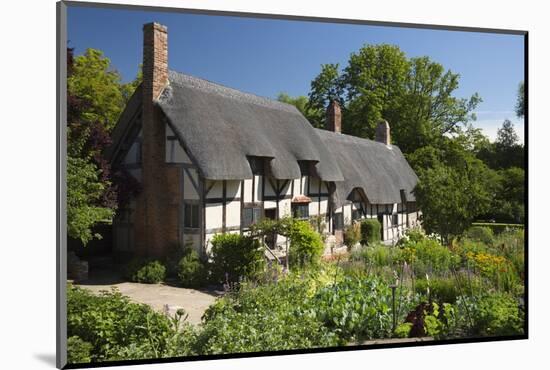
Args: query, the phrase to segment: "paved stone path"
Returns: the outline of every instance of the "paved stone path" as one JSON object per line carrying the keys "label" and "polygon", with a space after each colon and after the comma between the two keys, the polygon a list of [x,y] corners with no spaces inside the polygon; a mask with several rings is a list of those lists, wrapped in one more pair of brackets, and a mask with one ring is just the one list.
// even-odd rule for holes
{"label": "paved stone path", "polygon": [[94,276],[87,280],[74,285],[90,290],[95,293],[99,293],[102,290],[109,290],[115,286],[123,295],[127,296],[135,302],[147,304],[156,310],[165,311],[165,305],[168,305],[169,314],[174,314],[179,308],[183,308],[189,314],[188,322],[195,324],[199,324],[202,316],[207,308],[214,303],[220,292],[214,291],[202,291],[169,285],[163,283],[159,284],[143,284],[123,281],[122,279],[109,277],[104,275]]}

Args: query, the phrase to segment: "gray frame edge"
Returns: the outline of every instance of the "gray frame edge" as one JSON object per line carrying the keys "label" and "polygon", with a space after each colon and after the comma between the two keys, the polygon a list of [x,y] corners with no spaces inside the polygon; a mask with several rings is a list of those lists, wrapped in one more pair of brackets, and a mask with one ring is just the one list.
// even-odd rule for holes
{"label": "gray frame edge", "polygon": [[56,87],[57,91],[56,114],[56,173],[57,177],[56,194],[57,199],[56,222],[56,295],[57,303],[56,314],[56,368],[62,369],[67,363],[67,308],[66,304],[67,254],[66,195],[66,167],[67,163],[66,150],[67,94],[66,90],[67,70],[67,5],[61,1],[56,3],[56,15],[57,19],[56,32],[57,45],[56,56]]}

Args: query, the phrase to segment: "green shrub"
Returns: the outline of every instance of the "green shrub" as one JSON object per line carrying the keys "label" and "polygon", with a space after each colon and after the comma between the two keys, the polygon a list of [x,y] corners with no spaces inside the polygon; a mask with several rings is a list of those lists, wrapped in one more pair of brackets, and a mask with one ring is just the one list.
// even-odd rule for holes
{"label": "green shrub", "polygon": [[517,335],[523,334],[524,330],[524,313],[519,307],[517,300],[508,294],[502,293],[488,293],[475,297],[461,297],[457,300],[456,307],[459,312],[459,316],[463,315],[469,319],[462,325],[466,325],[468,334],[472,336],[494,336]]}
{"label": "green shrub", "polygon": [[219,282],[224,282],[227,273],[229,281],[235,282],[242,278],[254,278],[256,275],[264,270],[265,266],[264,252],[260,243],[253,238],[237,234],[228,234],[216,234],[211,241],[212,245],[211,254],[212,252],[212,269],[213,277]]}
{"label": "green shrub", "polygon": [[405,323],[399,324],[396,328],[394,332],[394,337],[399,338],[408,338],[412,327],[412,323],[406,322]]}
{"label": "green shrub", "polygon": [[320,289],[312,300],[312,306],[316,316],[327,327],[338,334],[343,340],[347,341],[390,337],[392,328],[392,296],[390,287],[375,276],[367,279],[359,279],[346,277],[340,282]]}
{"label": "green shrub", "polygon": [[425,278],[420,278],[415,281],[415,288],[416,292],[428,298],[428,287],[429,289],[431,301],[436,301],[440,303],[455,303],[457,298],[458,297],[465,294],[480,294],[484,289],[484,287],[479,279],[474,277],[469,278],[465,276],[457,274],[456,276],[444,277],[430,277],[429,280]]}
{"label": "green shrub", "polygon": [[178,276],[182,286],[192,288],[200,287],[206,283],[207,275],[207,270],[205,264],[201,261],[198,252],[192,248],[188,248],[184,251],[183,255],[178,264]]}
{"label": "green shrub", "polygon": [[[187,323],[182,327],[168,317],[155,311],[147,305],[134,303],[114,289],[109,292],[105,291],[96,296],[87,290],[69,285],[67,291],[67,337],[77,336],[82,341],[91,344],[90,358],[92,362],[110,360],[165,357],[177,352],[182,356],[191,353],[189,347],[181,344],[193,336],[191,329]],[[83,352],[88,346],[73,339],[73,346],[69,348],[68,356],[75,358],[82,357]],[[176,344],[181,346],[176,350]]]}
{"label": "green shrub", "polygon": [[289,257],[290,264],[293,266],[303,266],[311,264],[315,264],[319,261],[324,249],[324,245],[320,236],[311,226],[307,221],[295,221],[291,224],[288,236],[290,240]]}
{"label": "green shrub", "polygon": [[177,278],[179,269],[179,262],[185,254],[185,250],[188,248],[191,248],[191,246],[182,247],[182,245],[178,243],[174,243],[169,246],[163,260],[163,263],[166,268],[166,274],[168,277]]}
{"label": "green shrub", "polygon": [[361,239],[361,235],[360,224],[353,222],[352,223],[346,226],[344,230],[344,243],[347,245],[348,251],[358,243]]}
{"label": "green shrub", "polygon": [[91,353],[93,346],[89,343],[84,341],[77,336],[70,336],[67,341],[67,359],[68,363],[86,363],[91,362]]}
{"label": "green shrub", "polygon": [[361,222],[361,227],[360,227],[362,242],[364,244],[370,244],[378,242],[381,240],[381,226],[380,222],[376,219],[366,219]]}
{"label": "green shrub", "polygon": [[465,233],[465,237],[472,240],[481,242],[490,247],[493,243],[494,239],[494,235],[493,231],[489,227],[483,226],[471,226]]}
{"label": "green shrub", "polygon": [[449,248],[442,246],[437,240],[426,238],[417,242],[410,240],[401,244],[401,250],[403,259],[413,267],[414,271],[417,276],[423,276],[427,273],[434,273],[438,274],[450,272],[452,268],[457,267],[460,261],[460,257],[449,250]]}
{"label": "green shrub", "polygon": [[395,264],[400,262],[401,256],[400,249],[398,248],[387,246],[379,243],[373,244],[362,248],[358,253],[360,257],[367,265],[371,265],[377,267],[383,267],[388,266],[393,267]]}
{"label": "green shrub", "polygon": [[210,354],[282,350],[319,347],[326,347],[341,344],[336,334],[331,332],[309,312],[310,281],[291,276],[281,279],[277,284],[268,284],[255,287],[250,284],[243,284],[239,291],[231,295],[226,295],[208,308],[203,317],[203,330],[197,338],[196,349],[202,354]]}
{"label": "green shrub", "polygon": [[132,281],[142,283],[155,284],[160,282],[164,280],[166,276],[166,269],[164,265],[158,260],[139,259],[133,259],[129,264],[126,269],[126,274],[128,278]]}

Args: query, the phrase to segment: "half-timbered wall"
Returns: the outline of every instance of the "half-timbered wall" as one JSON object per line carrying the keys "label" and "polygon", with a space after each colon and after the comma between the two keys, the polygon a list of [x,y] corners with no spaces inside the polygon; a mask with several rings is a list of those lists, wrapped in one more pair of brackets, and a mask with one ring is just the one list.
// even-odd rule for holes
{"label": "half-timbered wall", "polygon": [[[201,253],[209,252],[213,235],[224,232],[237,233],[246,232],[242,224],[244,207],[260,207],[262,216],[269,214],[278,218],[292,215],[292,198],[301,195],[309,197],[311,201],[308,205],[309,217],[324,215],[327,223],[327,232],[334,232],[332,226],[329,185],[315,176],[305,175],[293,180],[277,180],[272,178],[267,170],[263,175],[255,174],[252,179],[215,181],[203,179],[190,156],[182,146],[173,132],[167,124],[166,129],[166,163],[178,168],[182,198],[179,202],[178,236],[182,245],[191,246]],[[352,194],[343,206],[333,210],[332,214],[342,214],[345,226],[361,218],[379,218],[382,222],[382,240],[394,240],[402,236],[406,229],[418,224],[418,211],[407,212],[407,207],[402,204],[365,204],[358,194]],[[122,209],[114,224],[115,247],[118,251],[131,252],[133,244],[132,201],[126,211]],[[130,172],[136,179],[141,180],[141,131],[124,156],[122,166]],[[184,211],[186,206],[194,206],[198,208],[197,223],[190,227],[191,222],[185,219],[192,213]],[[282,246],[287,242],[283,236],[277,236],[277,245]],[[413,203],[407,204],[412,211]]]}

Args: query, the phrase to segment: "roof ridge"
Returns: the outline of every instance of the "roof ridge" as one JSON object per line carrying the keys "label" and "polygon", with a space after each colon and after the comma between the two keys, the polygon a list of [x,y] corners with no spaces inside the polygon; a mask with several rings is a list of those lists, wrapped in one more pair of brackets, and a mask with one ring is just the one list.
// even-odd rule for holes
{"label": "roof ridge", "polygon": [[242,101],[262,106],[273,109],[282,110],[292,113],[300,113],[297,108],[293,105],[239,90],[229,87],[204,79],[179,72],[173,70],[169,70],[168,75],[170,83],[175,83],[199,89],[203,91],[220,95],[225,97]]}
{"label": "roof ridge", "polygon": [[[364,138],[357,136],[341,133],[336,133],[325,129],[319,128],[315,128],[314,126],[314,129],[324,133],[325,134],[332,135],[336,137],[340,137],[349,138],[356,140],[359,140],[384,146],[384,147],[388,147],[388,145],[384,144],[372,139],[366,138]],[[390,144],[389,146],[393,148],[398,147],[394,144]]]}

